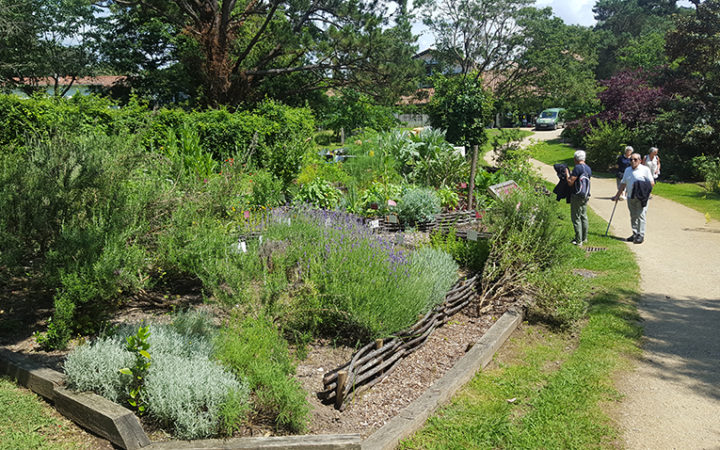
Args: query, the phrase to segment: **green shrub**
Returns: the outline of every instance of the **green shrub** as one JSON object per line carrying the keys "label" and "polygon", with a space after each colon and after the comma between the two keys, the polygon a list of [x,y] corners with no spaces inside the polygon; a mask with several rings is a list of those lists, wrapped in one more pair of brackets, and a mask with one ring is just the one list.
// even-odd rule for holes
{"label": "green shrub", "polygon": [[490,251],[482,275],[481,297],[485,300],[492,298],[518,294],[531,291],[530,277],[553,266],[557,261],[563,239],[559,233],[558,216],[554,199],[530,192],[517,192],[497,202],[494,208],[487,213],[484,219],[492,235],[490,242]]}
{"label": "green shrub", "polygon": [[587,151],[587,161],[589,165],[599,172],[607,172],[615,165],[618,155],[622,153],[624,149],[633,139],[633,133],[623,124],[619,121],[609,121],[607,122],[599,121],[597,126],[592,127],[585,139],[585,143]]}
{"label": "green shrub", "polygon": [[282,182],[273,176],[270,172],[263,170],[258,170],[250,174],[251,178],[251,192],[247,206],[252,209],[257,209],[262,207],[271,208],[283,205],[286,199],[283,190],[283,186]]}
{"label": "green shrub", "polygon": [[294,200],[299,203],[306,203],[322,209],[328,210],[333,209],[337,206],[341,196],[341,192],[324,179],[316,179],[304,185],[302,185]]}
{"label": "green shrub", "polygon": [[715,157],[702,155],[692,158],[692,165],[695,171],[701,176],[704,181],[706,191],[711,192],[720,192],[720,157]]}
{"label": "green shrub", "polygon": [[451,255],[456,262],[462,267],[466,268],[474,272],[481,272],[489,253],[488,241],[485,239],[479,239],[475,241],[464,240],[457,237],[455,228],[451,228],[447,234],[437,231],[432,232],[430,236],[430,246],[434,248],[442,250]]}
{"label": "green shrub", "polygon": [[428,247],[423,247],[414,252],[411,257],[413,269],[419,275],[418,282],[422,284],[421,288],[427,290],[427,304],[425,309],[429,310],[444,301],[447,293],[457,280],[459,267],[451,255],[442,250]]}
{"label": "green shrub", "polygon": [[439,198],[433,189],[418,187],[409,187],[400,198],[397,205],[398,215],[402,222],[413,225],[419,222],[425,222],[432,221],[437,213],[441,213],[441,204]]}
{"label": "green shrub", "polygon": [[537,273],[529,278],[534,288],[534,300],[529,309],[529,316],[537,318],[554,326],[565,329],[569,328],[584,316],[587,306],[583,299],[582,281],[579,276],[554,268]]}
{"label": "green shrub", "polygon": [[256,409],[273,417],[277,426],[295,432],[306,429],[309,416],[309,407],[304,392],[296,380],[292,378],[295,370],[289,356],[287,344],[279,334],[276,327],[268,318],[262,316],[256,319],[249,317],[235,317],[221,332],[217,340],[217,357],[240,376],[247,380],[256,397]]}
{"label": "green shrub", "polygon": [[441,207],[447,210],[455,210],[459,205],[459,194],[453,189],[449,187],[444,186],[438,190],[437,194],[440,199]]}

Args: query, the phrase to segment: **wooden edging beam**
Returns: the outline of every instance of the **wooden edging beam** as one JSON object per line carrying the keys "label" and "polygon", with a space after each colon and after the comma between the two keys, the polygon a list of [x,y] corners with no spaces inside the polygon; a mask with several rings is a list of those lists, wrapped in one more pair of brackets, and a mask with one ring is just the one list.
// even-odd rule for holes
{"label": "wooden edging beam", "polygon": [[514,311],[507,311],[460,360],[439,380],[432,385],[423,395],[408,406],[378,430],[362,442],[362,450],[377,450],[394,449],[402,439],[406,438],[422,427],[431,414],[440,406],[448,402],[458,389],[469,382],[473,378],[477,371],[485,367],[492,359],[495,353],[503,344],[522,321],[522,313]]}

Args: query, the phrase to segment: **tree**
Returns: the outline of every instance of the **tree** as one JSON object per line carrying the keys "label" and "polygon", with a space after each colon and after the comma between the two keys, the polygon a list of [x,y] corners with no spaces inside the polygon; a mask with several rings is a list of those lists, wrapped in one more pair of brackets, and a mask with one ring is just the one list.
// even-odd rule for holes
{"label": "tree", "polygon": [[594,73],[597,62],[597,40],[591,29],[581,26],[567,25],[559,18],[553,17],[550,8],[545,8],[526,15],[520,22],[523,28],[522,52],[516,59],[516,66],[506,77],[496,94],[507,102],[517,105],[521,111],[540,110],[544,108],[561,106],[570,110],[576,115],[582,115],[593,110],[596,106],[595,94],[597,90]]}
{"label": "tree", "polygon": [[519,37],[522,31],[520,19],[534,9],[528,7],[533,4],[533,0],[441,0],[437,3],[431,0],[424,14],[424,21],[435,35],[437,52],[447,65],[453,66],[458,65],[462,74],[466,75],[473,72],[477,78],[489,71],[501,73],[512,67],[513,62],[519,51],[523,40]]}
{"label": "tree", "polygon": [[[414,39],[399,7],[394,13],[374,2],[345,2],[341,0],[194,0],[107,0],[113,14],[112,22],[122,25],[121,30],[127,33],[142,33],[143,47],[135,49],[121,64],[150,72],[161,70],[169,64],[181,64],[186,72],[194,74],[197,91],[206,105],[235,104],[257,101],[267,94],[285,99],[332,87],[352,86],[361,91],[372,92],[371,86],[382,88],[383,99],[389,91],[395,96],[407,91],[411,79],[417,75],[408,68],[418,67],[412,60]],[[148,63],[146,59],[157,60],[166,59],[165,66]],[[130,22],[140,26],[133,29]]]}
{"label": "tree", "polygon": [[673,27],[672,15],[678,12],[675,0],[598,0],[593,8],[594,15],[597,22],[595,28],[602,40],[596,74],[598,79],[607,79],[618,71],[626,67],[621,61],[619,56],[628,45],[637,46],[637,43],[633,44],[630,40],[637,39],[644,42],[646,35],[654,33],[664,34]]}
{"label": "tree", "polygon": [[[23,0],[17,3],[0,0],[0,29],[1,33],[0,41],[0,83],[28,83],[35,84],[43,77],[48,77],[54,80],[53,92],[59,96],[64,95],[78,77],[92,74],[97,64],[97,58],[94,52],[96,44],[94,30],[97,8],[88,0]],[[70,84],[60,86],[60,78],[70,78]]]}
{"label": "tree", "polygon": [[468,189],[468,207],[473,208],[472,198],[474,187],[474,182],[478,153],[478,147],[487,141],[486,125],[490,120],[493,109],[493,96],[483,88],[479,75],[472,73],[449,77],[437,75],[434,81],[435,92],[428,106],[428,112],[432,127],[446,129],[446,139],[450,142],[472,147],[471,171]]}

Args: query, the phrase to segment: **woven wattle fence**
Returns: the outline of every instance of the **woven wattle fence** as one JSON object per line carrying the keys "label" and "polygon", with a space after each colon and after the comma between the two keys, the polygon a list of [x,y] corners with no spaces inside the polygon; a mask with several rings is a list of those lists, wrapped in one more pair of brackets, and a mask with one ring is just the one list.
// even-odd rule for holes
{"label": "woven wattle fence", "polygon": [[[478,221],[478,217],[476,211],[456,211],[434,215],[436,216],[433,220],[425,222],[419,222],[414,225],[417,230],[426,232],[438,229],[442,231],[447,231],[454,227],[470,224]],[[388,221],[386,217],[378,218],[379,229],[386,232],[396,232],[404,230],[405,226],[398,221],[393,223]]]}
{"label": "woven wattle fence", "polygon": [[335,407],[342,411],[352,398],[371,387],[389,375],[401,361],[423,345],[435,329],[445,324],[451,316],[469,304],[474,297],[479,274],[471,278],[458,281],[446,295],[445,301],[426,314],[421,320],[389,341],[377,340],[364,346],[352,357],[351,361],[327,373],[323,379],[324,388],[317,396],[326,403],[335,403]]}

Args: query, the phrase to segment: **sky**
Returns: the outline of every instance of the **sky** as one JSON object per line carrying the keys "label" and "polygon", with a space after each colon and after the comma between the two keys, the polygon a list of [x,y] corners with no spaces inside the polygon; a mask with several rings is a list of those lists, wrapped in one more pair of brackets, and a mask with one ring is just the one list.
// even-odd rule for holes
{"label": "sky", "polygon": [[537,0],[535,5],[539,8],[543,8],[548,6],[552,8],[554,15],[562,19],[567,25],[576,25],[591,26],[595,24],[592,9],[596,0]]}

